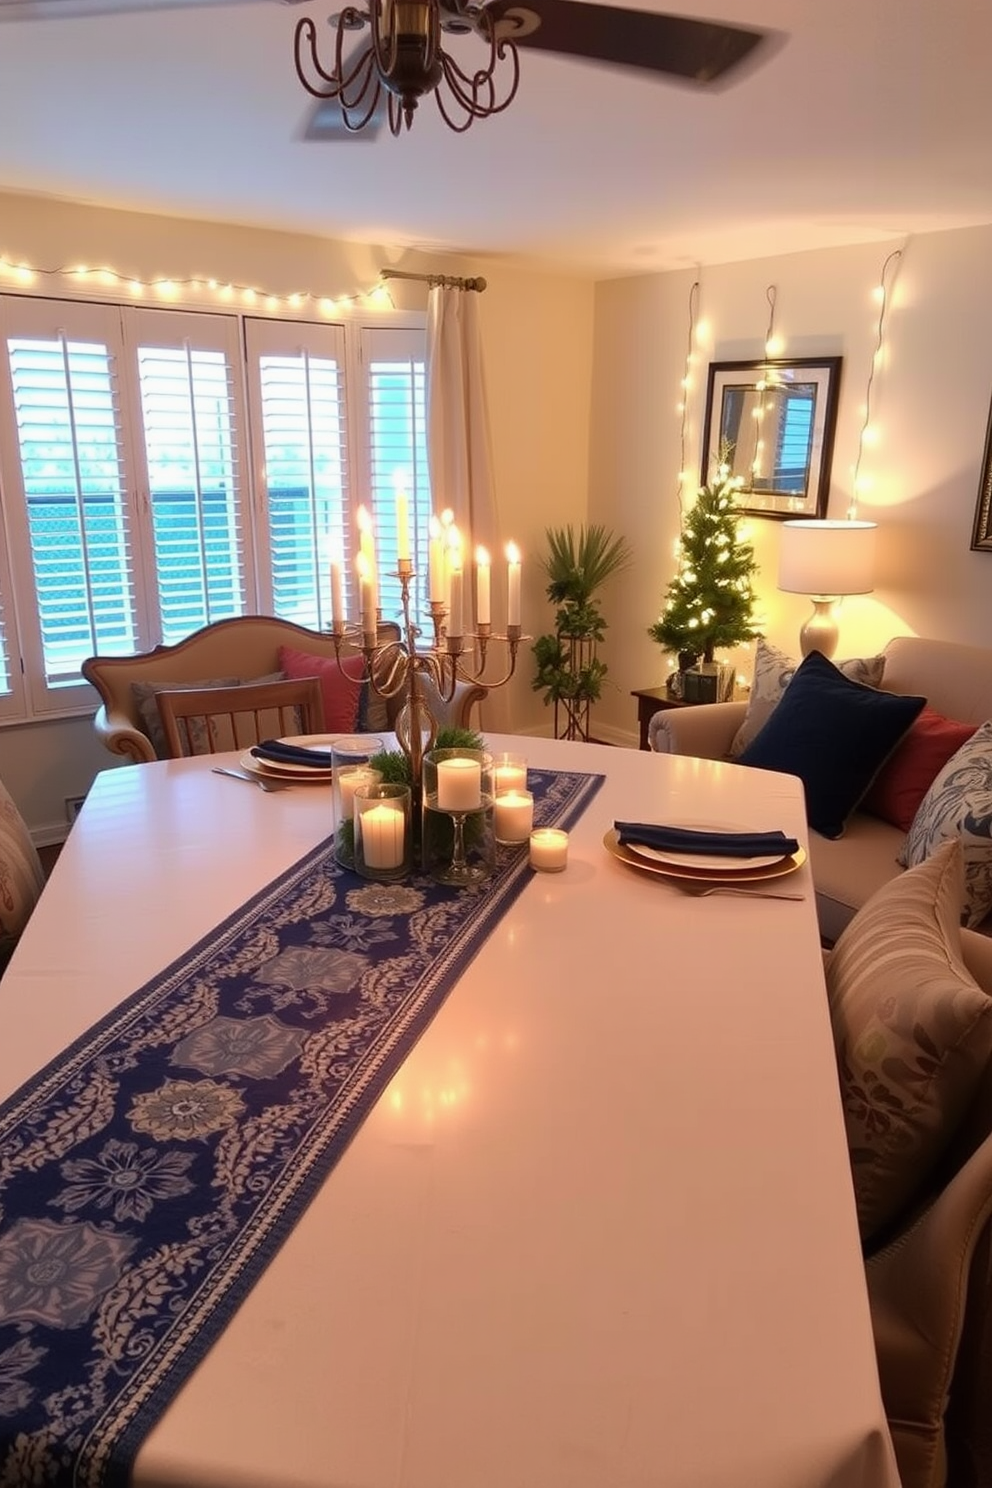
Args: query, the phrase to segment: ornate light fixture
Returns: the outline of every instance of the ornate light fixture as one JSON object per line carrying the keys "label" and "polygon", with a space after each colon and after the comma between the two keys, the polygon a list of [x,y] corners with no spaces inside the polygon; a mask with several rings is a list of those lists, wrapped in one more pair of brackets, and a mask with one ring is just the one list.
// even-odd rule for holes
{"label": "ornate light fixture", "polygon": [[[336,32],[333,72],[328,72],[318,58],[316,23],[306,16],[296,24],[293,59],[300,82],[313,97],[339,103],[344,126],[357,133],[373,121],[385,91],[390,131],[397,136],[404,125],[409,128],[421,97],[433,92],[443,119],[452,130],[463,133],[473,121],[503,111],[515,97],[519,80],[518,52],[508,33],[519,28],[508,16],[496,21],[483,6],[457,0],[381,0],[369,0],[366,10],[350,6],[329,19]],[[467,74],[442,47],[442,33],[474,33],[488,47],[488,64]],[[348,34],[369,26],[371,37],[351,56],[345,55]],[[507,86],[499,96],[495,80],[496,66],[505,61]]]}

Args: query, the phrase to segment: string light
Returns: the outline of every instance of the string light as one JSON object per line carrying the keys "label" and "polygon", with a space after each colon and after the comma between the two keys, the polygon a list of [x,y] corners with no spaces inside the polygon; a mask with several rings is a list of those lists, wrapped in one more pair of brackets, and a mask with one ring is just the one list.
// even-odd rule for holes
{"label": "string light", "polygon": [[889,253],[882,265],[879,281],[872,293],[879,304],[874,348],[872,354],[866,390],[863,419],[859,432],[856,460],[853,469],[851,499],[846,514],[849,521],[857,518],[859,497],[871,489],[872,483],[870,479],[861,475],[861,463],[865,447],[877,444],[877,432],[871,425],[871,410],[873,385],[876,371],[882,360],[885,327],[891,290],[887,277],[891,271],[894,279],[896,269],[904,251],[901,247]]}
{"label": "string light", "polygon": [[[764,450],[763,423],[767,409],[766,394],[768,386],[776,381],[776,370],[766,365],[761,370],[756,384],[757,400],[752,412],[754,423],[754,454],[749,466],[752,486],[755,479],[760,477]],[[765,359],[772,357],[776,349],[781,349],[781,340],[775,336],[774,325],[778,290],[774,284],[766,287],[766,298],[769,308],[769,316],[764,341]]]}
{"label": "string light", "polygon": [[18,286],[35,286],[41,280],[65,280],[85,290],[104,289],[117,290],[135,298],[151,297],[170,302],[185,298],[209,296],[225,305],[237,300],[244,306],[277,313],[287,310],[298,312],[314,306],[324,316],[340,314],[351,306],[372,309],[395,309],[390,291],[381,281],[368,289],[335,296],[318,295],[309,290],[297,290],[281,294],[254,286],[229,282],[223,283],[212,277],[191,276],[182,278],[160,277],[145,279],[109,267],[65,264],[54,267],[35,266],[0,253],[0,288],[5,281]]}
{"label": "string light", "polygon": [[681,381],[682,397],[677,406],[677,411],[680,416],[680,452],[677,488],[677,499],[680,517],[680,529],[684,518],[683,490],[686,477],[686,450],[688,393],[692,385],[691,371],[694,358],[694,348],[700,287],[700,282],[696,278],[690,289],[688,303],[688,328],[683,377]]}

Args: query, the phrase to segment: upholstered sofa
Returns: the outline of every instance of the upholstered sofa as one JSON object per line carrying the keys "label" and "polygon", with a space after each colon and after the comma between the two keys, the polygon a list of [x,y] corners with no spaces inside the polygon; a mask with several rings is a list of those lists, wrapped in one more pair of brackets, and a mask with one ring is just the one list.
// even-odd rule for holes
{"label": "upholstered sofa", "polygon": [[[810,831],[809,850],[822,937],[832,943],[857,910],[877,888],[904,871],[898,860],[907,833],[889,821],[860,807],[848,819],[842,835],[832,840]],[[893,694],[925,696],[929,707],[948,719],[978,726],[992,718],[992,649],[901,635],[887,643],[879,688]],[[731,759],[732,746],[749,708],[746,700],[660,711],[649,722],[649,743],[656,751],[716,759]],[[992,995],[992,918],[987,918],[978,928],[963,932],[965,960],[983,987]],[[823,738],[823,751],[829,756],[831,739]]]}
{"label": "upholstered sofa", "polygon": [[[177,644],[130,656],[94,656],[83,662],[83,676],[94,686],[101,700],[93,721],[98,735],[108,751],[132,763],[150,762],[162,754],[162,737],[156,737],[153,692],[181,685],[246,682],[283,674],[288,655],[295,675],[321,674],[330,686],[337,673],[334,638],[276,617],[257,615],[236,617],[211,623]],[[392,730],[403,698],[382,699],[362,680],[364,672],[361,654],[344,647],[341,658],[346,701],[350,699],[345,717],[325,703],[325,723],[330,733],[362,729],[375,732]],[[485,697],[484,689],[459,680],[452,699],[442,703],[435,692],[427,699],[439,724],[471,725],[473,707]],[[400,633],[394,624],[380,626],[380,642],[396,641]]]}

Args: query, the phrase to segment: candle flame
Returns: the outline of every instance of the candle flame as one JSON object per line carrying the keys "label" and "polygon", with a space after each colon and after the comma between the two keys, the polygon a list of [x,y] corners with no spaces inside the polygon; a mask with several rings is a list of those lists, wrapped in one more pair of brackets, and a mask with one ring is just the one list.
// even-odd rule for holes
{"label": "candle flame", "polygon": [[481,567],[489,566],[491,562],[489,553],[487,549],[481,545],[476,548],[475,558],[477,565]]}
{"label": "candle flame", "polygon": [[508,562],[512,564],[518,564],[521,560],[520,550],[514,542],[507,543],[505,551]]}

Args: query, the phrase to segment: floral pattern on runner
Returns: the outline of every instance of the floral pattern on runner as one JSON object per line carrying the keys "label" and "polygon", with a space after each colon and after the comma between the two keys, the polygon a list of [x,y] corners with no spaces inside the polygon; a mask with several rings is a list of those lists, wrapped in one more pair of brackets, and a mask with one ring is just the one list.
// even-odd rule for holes
{"label": "floral pattern on runner", "polygon": [[[0,1107],[0,1488],[70,1483],[81,1488],[125,1484],[141,1442],[266,1266],[484,939],[532,876],[525,851],[501,850],[493,878],[462,891],[417,876],[398,884],[369,884],[336,863],[330,840],[292,867],[90,1031]],[[603,776],[530,771],[537,824],[571,826],[597,792]]]}

